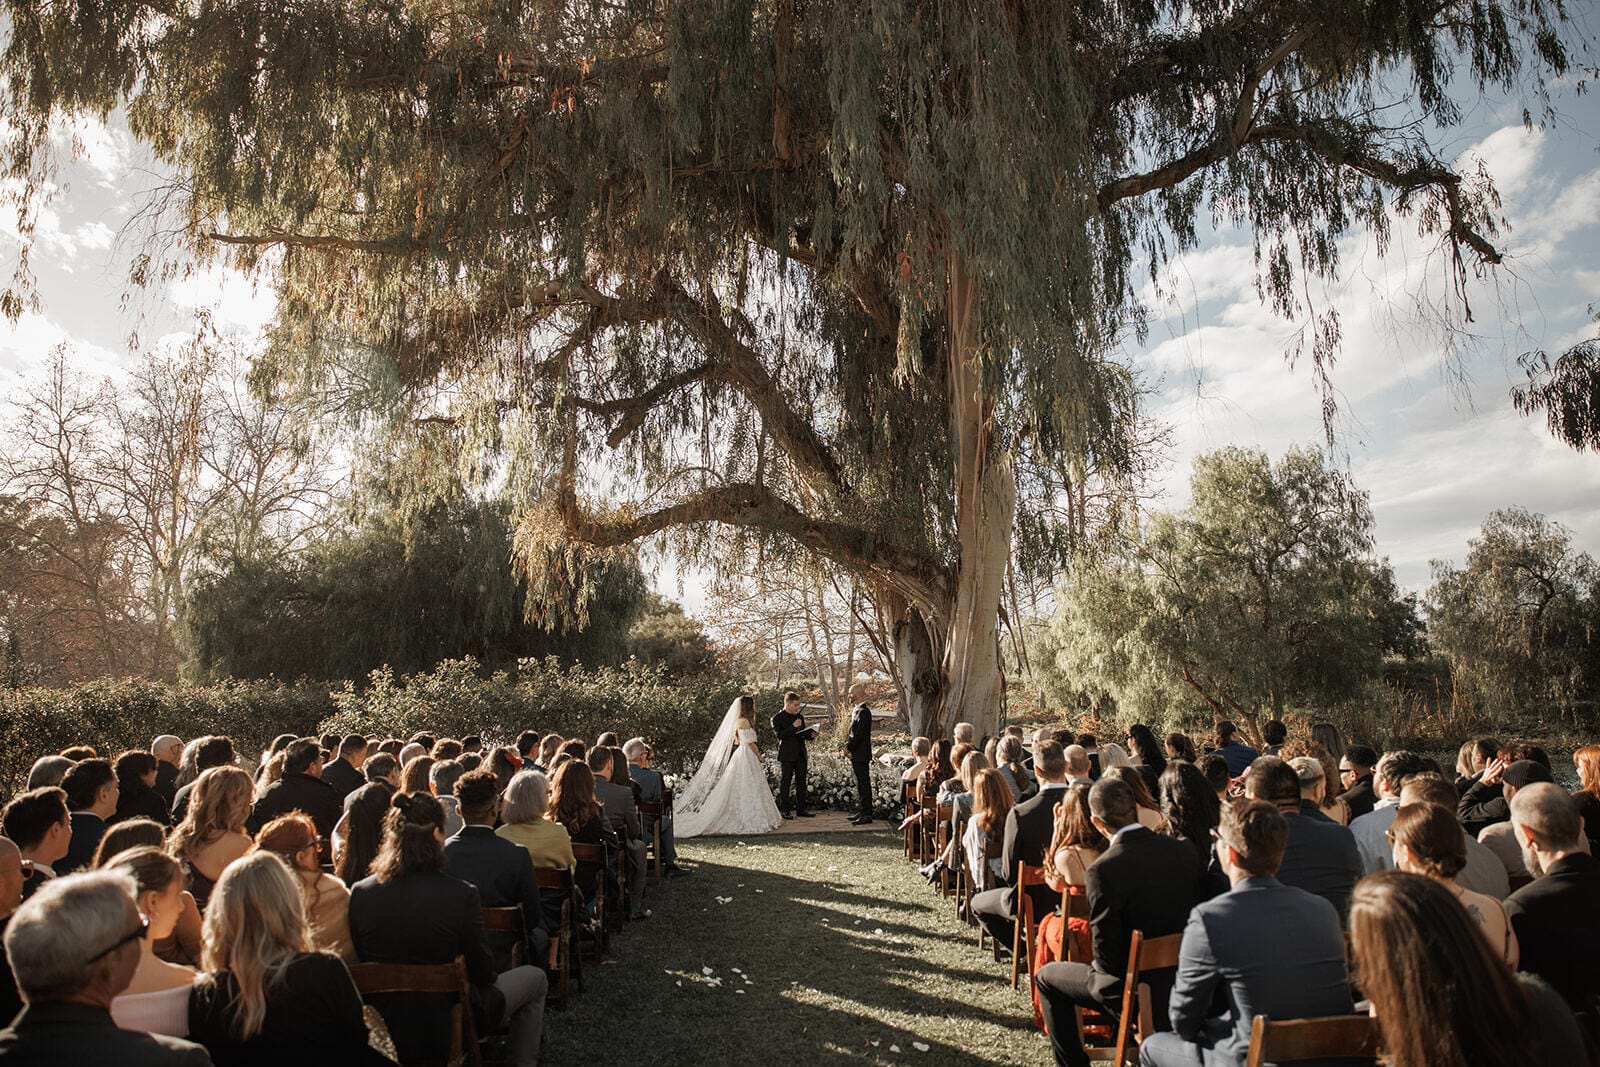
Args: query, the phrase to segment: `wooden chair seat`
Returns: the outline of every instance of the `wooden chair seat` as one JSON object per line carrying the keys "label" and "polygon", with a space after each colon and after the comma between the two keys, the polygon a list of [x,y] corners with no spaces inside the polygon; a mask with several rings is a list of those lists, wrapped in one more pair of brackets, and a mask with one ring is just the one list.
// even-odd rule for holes
{"label": "wooden chair seat", "polygon": [[1016,887],[1016,914],[1013,927],[1011,987],[1017,989],[1019,976],[1031,955],[1038,924],[1034,914],[1032,895],[1027,890],[1035,886],[1041,887],[1046,886],[1044,867],[1023,862],[1019,866]]}
{"label": "wooden chair seat", "polygon": [[[572,947],[574,934],[573,913],[574,884],[571,872],[563,868],[535,868],[536,883],[542,893],[546,891],[558,892],[562,903],[560,924],[554,943],[556,952],[555,969],[557,1001],[564,1007],[570,1002],[571,986],[575,968]],[[581,972],[577,975],[581,989]]]}
{"label": "wooden chair seat", "polygon": [[470,1003],[470,986],[464,958],[459,956],[450,963],[428,965],[358,963],[349,965],[349,971],[359,993],[365,998],[374,995],[401,993],[454,995],[449,1064],[464,1063],[473,1067],[481,1067],[481,1058]]}
{"label": "wooden chair seat", "polygon": [[[595,925],[598,932],[596,947],[598,955],[603,956],[609,953],[611,922],[605,873],[610,869],[609,849],[603,844],[586,844],[575,842],[571,846],[574,857],[579,866],[579,876],[584,878],[584,867],[593,868],[595,910],[594,915]],[[589,894],[586,885],[579,884],[587,900]]]}
{"label": "wooden chair seat", "polygon": [[1247,1067],[1261,1067],[1269,1063],[1290,1063],[1314,1059],[1329,1059],[1341,1057],[1374,1057],[1379,1054],[1381,1035],[1375,1019],[1364,1015],[1333,1016],[1276,1022],[1263,1015],[1256,1015],[1253,1020]]}

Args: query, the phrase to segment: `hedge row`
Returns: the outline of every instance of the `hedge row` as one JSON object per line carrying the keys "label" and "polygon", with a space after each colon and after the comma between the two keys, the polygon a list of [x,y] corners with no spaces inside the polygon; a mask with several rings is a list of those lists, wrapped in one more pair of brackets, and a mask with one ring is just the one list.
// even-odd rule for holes
{"label": "hedge row", "polygon": [[[0,690],[0,788],[7,797],[22,787],[33,760],[75,744],[91,744],[104,755],[148,746],[153,737],[167,732],[188,739],[206,734],[230,735],[244,755],[257,752],[279,733],[355,732],[404,738],[424,729],[439,736],[481,735],[490,743],[506,743],[523,729],[591,739],[606,730],[649,738],[665,770],[689,770],[697,760],[740,687],[726,679],[670,680],[660,670],[635,664],[603,669],[563,668],[554,661],[524,661],[515,673],[504,672],[485,677],[473,660],[443,662],[431,672],[401,677],[386,669],[374,672],[362,687],[290,686],[250,681],[196,687],[138,680],[96,681],[65,689]],[[756,725],[765,743],[771,743],[768,716],[779,707],[776,694],[760,693]]]}

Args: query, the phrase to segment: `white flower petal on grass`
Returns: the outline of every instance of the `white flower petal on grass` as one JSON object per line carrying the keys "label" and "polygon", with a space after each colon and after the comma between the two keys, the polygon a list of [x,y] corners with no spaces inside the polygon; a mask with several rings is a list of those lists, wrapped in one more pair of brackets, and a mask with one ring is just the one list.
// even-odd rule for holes
{"label": "white flower petal on grass", "polygon": [[912,1043],[913,1048],[920,1052],[926,1052],[930,1051],[930,1045],[919,1041]]}
{"label": "white flower petal on grass", "polygon": [[741,989],[735,989],[734,991],[736,994],[743,995],[745,994],[745,990]]}
{"label": "white flower petal on grass", "polygon": [[701,970],[702,975],[710,976],[714,973],[714,969],[708,966],[703,966]]}
{"label": "white flower petal on grass", "polygon": [[889,1046],[889,1052],[898,1054],[902,1051],[899,1046],[893,1044]]}

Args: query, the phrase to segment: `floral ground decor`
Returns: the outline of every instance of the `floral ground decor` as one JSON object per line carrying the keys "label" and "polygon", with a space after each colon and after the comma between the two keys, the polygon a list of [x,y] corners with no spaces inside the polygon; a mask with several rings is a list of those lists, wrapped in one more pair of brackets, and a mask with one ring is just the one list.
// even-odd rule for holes
{"label": "floral ground decor", "polygon": [[[856,812],[859,805],[854,770],[848,759],[823,753],[812,753],[808,759],[807,791],[810,808]],[[888,820],[899,820],[901,804],[899,771],[881,766],[875,762],[871,768],[873,812],[875,817]],[[774,756],[763,756],[763,762],[770,787],[776,798],[781,781],[781,768]],[[667,775],[667,781],[676,793],[681,793],[697,768],[691,765],[680,775]]]}

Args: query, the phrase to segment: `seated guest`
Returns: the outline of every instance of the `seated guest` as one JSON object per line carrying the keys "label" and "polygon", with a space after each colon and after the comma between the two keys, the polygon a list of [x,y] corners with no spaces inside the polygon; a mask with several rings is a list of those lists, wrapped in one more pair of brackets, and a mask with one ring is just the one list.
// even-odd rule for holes
{"label": "seated guest", "polygon": [[551,733],[544,736],[540,744],[539,751],[538,765],[547,775],[553,771],[553,765],[564,739],[558,733]]}
{"label": "seated guest", "polygon": [[[351,888],[350,921],[358,957],[365,962],[408,964],[444,964],[464,956],[472,991],[472,1006],[483,1036],[509,1028],[511,1061],[520,1067],[537,1063],[548,982],[543,970],[530,965],[498,973],[484,927],[479,890],[445,873],[447,863],[442,843],[443,811],[436,799],[426,794],[398,794],[385,821],[383,845],[371,875]],[[391,994],[369,998],[386,1020],[402,1061],[443,1058],[448,1052],[450,1004],[433,995]]]}
{"label": "seated guest", "polygon": [[1115,742],[1106,742],[1099,746],[1100,763],[1102,770],[1102,775],[1107,771],[1132,765],[1132,760],[1125,749]]}
{"label": "seated guest", "polygon": [[[1487,847],[1464,833],[1465,864],[1455,877],[1455,883],[1464,889],[1491,897],[1497,901],[1504,900],[1510,891],[1508,872],[1494,853]],[[1454,815],[1459,794],[1441,774],[1429,772],[1410,776],[1402,788],[1401,807],[1422,802],[1443,807]]]}
{"label": "seated guest", "polygon": [[[402,769],[402,776],[405,765],[422,756],[426,755],[428,748],[416,742],[407,742],[397,755],[397,759]],[[404,790],[402,781],[402,792]]]}
{"label": "seated guest", "polygon": [[1389,868],[1393,860],[1387,833],[1398,809],[1401,790],[1406,777],[1429,770],[1427,760],[1416,754],[1403,749],[1385,754],[1379,762],[1374,778],[1375,789],[1379,799],[1370,812],[1352,820],[1349,827],[1357,842],[1364,874]]}
{"label": "seated guest", "polygon": [[1092,785],[1094,778],[1091,773],[1091,763],[1089,753],[1080,745],[1073,743],[1063,747],[1068,785],[1079,784]]}
{"label": "seated guest", "polygon": [[954,777],[945,780],[939,787],[935,802],[942,805],[951,803],[955,796],[969,791],[970,787],[962,778],[960,771],[963,762],[970,753],[974,751],[973,747],[964,743],[957,742],[951,750],[951,762],[957,773]]}
{"label": "seated guest", "polygon": [[[1166,833],[1166,822],[1159,805],[1146,783],[1146,777],[1140,767],[1128,764],[1116,767],[1107,766],[1103,772],[1102,779],[1113,777],[1127,784],[1135,797],[1138,819],[1141,825],[1157,833]],[[1102,746],[1102,756],[1110,745]]]}
{"label": "seated guest", "polygon": [[1550,774],[1551,767],[1548,757],[1539,746],[1526,744],[1509,744],[1501,747],[1493,759],[1487,763],[1475,783],[1462,792],[1457,811],[1467,832],[1481,840],[1483,832],[1488,826],[1509,822],[1509,800],[1503,788],[1505,774],[1515,762],[1530,760],[1540,765],[1544,773],[1542,777],[1530,777],[1527,781],[1554,781]]}
{"label": "seated guest", "polygon": [[1590,744],[1579,747],[1574,753],[1573,760],[1580,786],[1572,795],[1577,803],[1585,827],[1585,834],[1591,845],[1591,854],[1600,851],[1600,744]]}
{"label": "seated guest", "polygon": [[1363,878],[1353,896],[1350,917],[1350,948],[1361,989],[1380,1028],[1384,1062],[1393,1067],[1436,1067],[1450,1063],[1485,1067],[1522,1067],[1527,1064],[1580,1065],[1590,1062],[1584,1040],[1570,1010],[1543,980],[1530,974],[1514,975],[1447,887],[1440,881],[1400,871],[1385,871]]}
{"label": "seated guest", "polygon": [[525,730],[518,734],[514,746],[520,759],[525,767],[537,761],[540,736],[536,731]]}
{"label": "seated guest", "polygon": [[445,811],[445,828],[447,837],[453,836],[461,830],[464,824],[454,790],[456,783],[466,773],[466,769],[456,758],[436,759],[429,772],[429,791],[438,799]]}
{"label": "seated guest", "polygon": [[186,869],[190,890],[203,913],[213,888],[227,867],[250,851],[253,842],[245,832],[252,795],[252,785],[248,774],[236,767],[218,767],[205,771],[196,782],[187,818],[172,832],[170,851]]}
{"label": "seated guest", "polygon": [[458,761],[464,755],[464,747],[461,741],[451,738],[440,738],[434,745],[429,754],[437,761]]}
{"label": "seated guest", "polygon": [[976,731],[974,724],[967,722],[957,722],[953,728],[952,733],[952,739],[957,744],[965,744],[970,748],[975,747]]}
{"label": "seated guest", "polygon": [[[1136,929],[1153,938],[1181,931],[1192,907],[1202,899],[1203,868],[1193,849],[1186,843],[1154,833],[1139,825],[1133,791],[1123,782],[1105,777],[1091,789],[1089,799],[1093,823],[1112,843],[1087,870],[1087,890],[1093,946],[1093,962],[1057,962],[1043,966],[1036,977],[1041,1006],[1057,1064],[1085,1067],[1090,1061],[1078,1037],[1074,1010],[1081,1006],[1117,1016],[1120,1010],[1131,933]],[[1164,1027],[1166,997],[1171,981],[1152,974],[1150,982],[1157,1026]]]}
{"label": "seated guest", "polygon": [[[185,782],[181,780],[183,776],[181,769],[179,785],[172,807],[171,817],[174,823],[180,823],[186,818],[191,794],[198,783],[199,776],[209,769],[231,766],[235,763],[236,755],[232,742],[228,737],[208,736],[189,743],[193,746],[195,775],[192,780]],[[189,746],[185,747],[185,760],[189,753]]]}
{"label": "seated guest", "polygon": [[[652,767],[653,753],[648,744],[641,738],[632,738],[623,747],[629,766],[630,779],[638,786],[638,802],[658,805],[663,802],[665,781],[661,773]],[[663,870],[668,877],[678,877],[691,873],[676,863],[673,813],[669,811],[663,816],[661,831],[661,847]],[[653,838],[655,815],[642,815],[642,829],[646,835]]]}
{"label": "seated guest", "polygon": [[61,788],[66,794],[72,834],[66,855],[55,866],[56,875],[66,874],[88,867],[109,820],[116,812],[119,794],[115,773],[110,762],[99,758],[89,758],[76,763],[63,778]]}
{"label": "seated guest", "polygon": [[[576,864],[571,847],[572,839],[566,827],[551,817],[550,788],[549,779],[538,772],[528,771],[519,773],[505,792],[500,813],[502,824],[495,832],[497,836],[526,849],[534,868],[575,870]],[[476,771],[464,777],[458,787],[458,793],[469,780],[481,782],[480,775],[493,782],[493,775],[486,771]]]}
{"label": "seated guest", "polygon": [[159,762],[151,753],[131,749],[119,755],[112,766],[118,785],[118,802],[114,813],[108,822],[115,823],[134,818],[147,818],[166,826],[170,820],[170,811],[167,799],[156,789]]}
{"label": "seated guest", "polygon": [[1004,874],[1002,858],[998,856],[988,860],[989,869],[985,871],[985,857],[990,839],[1001,831],[1013,805],[1009,788],[999,773],[993,770],[980,771],[974,782],[972,815],[967,821],[962,842],[968,868],[974,876],[989,884],[997,883]]}
{"label": "seated guest", "polygon": [[98,758],[98,753],[94,747],[86,745],[70,746],[59,753],[63,757],[71,760],[75,763],[88,759]]}
{"label": "seated guest", "polygon": [[90,869],[101,869],[107,866],[112,858],[129,849],[144,847],[164,848],[168,830],[153,820],[139,817],[110,825],[102,837],[90,865]]}
{"label": "seated guest", "polygon": [[[583,759],[573,758],[559,764],[551,782],[550,817],[565,827],[572,843],[602,846],[615,840],[605,826],[595,789],[594,776]],[[615,888],[604,868],[593,862],[585,861],[574,866],[575,879],[583,894],[586,906],[592,907],[600,891],[612,892]]]}
{"label": "seated guest", "polygon": [[[15,843],[0,836],[0,941],[12,916],[21,905],[24,879],[22,857]],[[9,1024],[23,1007],[15,979],[2,951],[0,951],[0,1021]]]}
{"label": "seated guest", "polygon": [[245,827],[250,834],[258,833],[272,819],[297,811],[311,817],[324,847],[324,857],[331,859],[331,838],[342,811],[342,800],[334,787],[321,780],[323,761],[320,744],[314,738],[302,738],[293,741],[284,748],[284,775],[263,792],[255,804]]}
{"label": "seated guest", "polygon": [[1127,739],[1135,757],[1132,764],[1144,778],[1147,793],[1153,796],[1159,791],[1159,779],[1168,764],[1163,747],[1149,726],[1142,723],[1136,723],[1129,728]]}
{"label": "seated guest", "polygon": [[1222,806],[1210,784],[1196,766],[1185,761],[1171,761],[1163,773],[1160,783],[1162,813],[1166,821],[1164,831],[1167,835],[1186,842],[1195,852],[1206,870],[1205,900],[1228,890],[1228,881],[1214,850],[1214,832],[1220,823]]}
{"label": "seated guest", "polygon": [[373,755],[364,762],[363,770],[367,783],[346,796],[343,802],[343,810],[347,812],[355,802],[356,796],[366,790],[382,791],[385,808],[393,796],[400,791],[401,779],[401,766],[398,760],[391,754],[379,752]]}
{"label": "seated guest", "polygon": [[348,921],[349,892],[343,881],[320,870],[319,841],[314,824],[308,816],[297,812],[275,818],[258,833],[255,840],[256,850],[277,854],[294,876],[299,887],[311,946],[316,950],[335,953],[348,963],[356,962]]}
{"label": "seated guest", "polygon": [[1337,798],[1346,804],[1351,822],[1373,811],[1378,801],[1374,781],[1375,771],[1378,761],[1377,753],[1368,745],[1352,745],[1339,758],[1339,771],[1342,790]]}
{"label": "seated guest", "polygon": [[954,743],[949,739],[942,738],[934,742],[928,763],[918,781],[918,798],[935,799],[942,784],[957,774],[953,759]]}
{"label": "seated guest", "polygon": [[189,1033],[188,1010],[189,990],[198,975],[194,968],[165,962],[154,953],[155,941],[172,936],[184,911],[184,878],[180,865],[159,848],[146,846],[124,851],[111,857],[103,869],[132,877],[136,887],[135,901],[149,925],[145,936],[139,940],[139,963],[127,988],[111,1003],[112,1018],[124,1029],[184,1037]]}
{"label": "seated guest", "polygon": [[587,754],[587,762],[594,776],[597,801],[601,804],[603,817],[608,830],[621,844],[626,861],[624,874],[627,887],[627,909],[630,919],[648,918],[650,914],[643,906],[646,877],[646,854],[637,805],[631,787],[614,782],[611,777],[615,762],[611,748],[596,746]]}
{"label": "seated guest", "polygon": [[[1547,981],[1573,1007],[1587,1033],[1597,1032],[1596,1000],[1600,993],[1600,969],[1593,964],[1600,956],[1600,864],[1587,851],[1581,818],[1569,794],[1551,783],[1533,783],[1517,791],[1510,804],[1511,822],[1541,874],[1530,884],[1513,893],[1505,904],[1521,949],[1520,967]],[[1541,1063],[1580,1062],[1575,1060],[1544,1059]]]}
{"label": "seated guest", "polygon": [[341,808],[346,797],[367,782],[362,770],[368,754],[368,743],[365,737],[359,734],[351,734],[340,740],[337,758],[326,763],[322,771],[321,780],[333,789],[339,800]]}
{"label": "seated guest", "polygon": [[44,787],[30,790],[12,799],[0,813],[0,831],[17,846],[23,859],[33,868],[24,881],[23,896],[26,900],[47,881],[57,875],[53,867],[65,857],[71,840],[70,818],[65,792],[58,787]]}
{"label": "seated guest", "polygon": [[1184,928],[1176,979],[1167,1005],[1173,1032],[1153,1034],[1140,1044],[1142,1067],[1183,1067],[1203,1063],[1211,1067],[1240,1067],[1247,1062],[1254,1016],[1265,1015],[1276,1021],[1349,1014],[1353,1009],[1340,916],[1325,899],[1279,882],[1275,876],[1290,837],[1289,820],[1306,816],[1284,814],[1274,804],[1252,800],[1228,805],[1218,830],[1216,851],[1231,886],[1230,891],[1194,907]]}
{"label": "seated guest", "polygon": [[[978,893],[972,898],[972,912],[1000,944],[1010,945],[1017,911],[1016,882],[1020,865],[1025,862],[1039,867],[1044,864],[1044,853],[1054,834],[1054,806],[1064,798],[1066,768],[1064,755],[1059,745],[1052,741],[1042,744],[1034,762],[1040,791],[1033,797],[1012,808],[1005,818],[1001,869],[998,887]],[[1043,917],[1060,898],[1046,886],[1032,888],[1035,915]]]}
{"label": "seated guest", "polygon": [[[521,768],[514,750],[507,746],[502,746],[494,749],[489,755],[486,766],[496,777],[498,786],[502,792],[509,784],[511,779]],[[587,750],[582,741],[574,740],[563,745],[562,750],[571,753],[574,759],[581,760],[585,758]]]}
{"label": "seated guest", "polygon": [[[1318,742],[1296,738],[1283,744],[1280,755],[1296,767],[1302,783],[1302,811],[1307,809],[1307,801],[1311,802],[1316,813],[1341,825],[1348,825],[1350,818],[1348,805],[1337,797],[1338,761]],[[1295,762],[1304,759],[1316,764],[1316,771]]]}
{"label": "seated guest", "polygon": [[997,746],[995,760],[996,768],[1012,792],[1014,802],[1019,802],[1039,788],[1035,777],[1023,764],[1024,747],[1021,738],[1009,735],[1001,738]]}
{"label": "seated guest", "polygon": [[1324,784],[1324,770],[1318,761],[1307,756],[1284,757],[1296,774],[1300,784],[1300,813],[1310,818],[1319,819],[1331,822],[1336,821],[1323,813],[1320,802]]}
{"label": "seated guest", "polygon": [[426,731],[419,731],[410,738],[409,743],[421,746],[425,752],[431,749],[436,742],[436,737],[432,734]]}
{"label": "seated guest", "polygon": [[1216,724],[1216,754],[1222,757],[1226,763],[1231,777],[1237,778],[1243,774],[1260,754],[1255,748],[1245,744],[1238,738],[1236,725],[1232,721],[1224,720]]}
{"label": "seated guest", "polygon": [[1197,766],[1217,796],[1220,805],[1228,803],[1232,781],[1226,761],[1222,757],[1209,753],[1201,758]]}
{"label": "seated guest", "polygon": [[4,931],[5,953],[26,1006],[0,1035],[0,1064],[103,1065],[110,1067],[208,1067],[212,1062],[202,1047],[177,1038],[121,1029],[111,1017],[111,1005],[137,972],[146,925],[133,900],[135,885],[126,874],[98,871],[53,880],[16,911]]}
{"label": "seated guest", "polygon": [[481,754],[482,748],[482,738],[478,735],[473,735],[469,734],[462,739],[463,751],[463,755]]}
{"label": "seated guest", "polygon": [[[462,777],[458,794],[465,825],[445,842],[446,873],[477,887],[483,907],[521,907],[527,935],[526,959],[540,965],[548,960],[551,933],[560,930],[559,900],[553,917],[546,916],[528,850],[496,834],[494,824],[499,805],[493,775],[482,771]],[[514,778],[508,793],[519,817],[535,805],[542,812],[547,797],[534,771],[523,771]],[[489,936],[495,952],[497,971],[510,969],[513,937],[496,933]]]}
{"label": "seated guest", "polygon": [[1390,830],[1395,868],[1439,880],[1454,894],[1480,929],[1491,948],[1502,956],[1508,966],[1515,970],[1518,962],[1518,943],[1504,906],[1498,899],[1462,888],[1455,879],[1465,865],[1465,834],[1453,811],[1434,804],[1421,803],[1401,806]]}
{"label": "seated guest", "polygon": [[[1056,806],[1054,835],[1046,854],[1045,879],[1054,891],[1076,897],[1087,894],[1087,870],[1109,846],[1105,836],[1094,826],[1088,800],[1090,784],[1076,781],[1069,788],[1066,797]],[[1069,916],[1063,929],[1061,911],[1053,910],[1041,919],[1030,966],[1034,977],[1045,964],[1066,958],[1068,946],[1073,958],[1081,961],[1092,959],[1092,939],[1088,919],[1080,916]],[[1045,1029],[1042,1007],[1035,980],[1032,995],[1035,1026]]]}
{"label": "seated guest", "polygon": [[164,801],[169,821],[171,806],[176,794],[179,765],[184,747],[182,740],[174,735],[160,735],[153,740],[150,747],[150,752],[158,762],[155,788]]}
{"label": "seated guest", "polygon": [[1169,761],[1181,760],[1197,764],[1200,756],[1192,739],[1180,732],[1168,733],[1166,744]]}
{"label": "seated guest", "polygon": [[1525,852],[1509,818],[1510,803],[1521,789],[1537,784],[1549,784],[1552,779],[1548,768],[1532,760],[1521,760],[1497,770],[1496,776],[1506,805],[1507,820],[1484,826],[1477,839],[1500,860],[1513,884],[1520,887],[1537,873],[1526,869]]}
{"label": "seated guest", "polygon": [[1350,892],[1361,875],[1361,859],[1352,830],[1327,820],[1302,814],[1299,778],[1292,767],[1276,756],[1259,758],[1250,769],[1245,786],[1247,798],[1273,804],[1287,819],[1288,837],[1285,851],[1276,867],[1275,876],[1283,885],[1301,889],[1327,900],[1341,917],[1347,913]]}
{"label": "seated guest", "polygon": [[431,770],[435,763],[432,757],[424,753],[414,757],[402,766],[400,791],[406,793],[422,792],[431,794]]}
{"label": "seated guest", "polygon": [[[381,847],[383,822],[397,792],[391,789],[386,781],[376,781],[362,787],[350,796],[336,835],[337,846],[335,852],[334,873],[347,887],[367,877]],[[369,764],[382,759],[394,758],[380,753]]]}
{"label": "seated guest", "polygon": [[969,749],[958,765],[958,777],[950,780],[958,785],[950,790],[949,801],[952,806],[952,823],[962,821],[971,816],[975,803],[975,792],[977,776],[981,771],[994,769],[982,752],[975,749]]}
{"label": "seated guest", "polygon": [[76,761],[57,755],[40,757],[31,767],[26,783],[26,789],[30,791],[41,788],[59,786],[63,777]]}
{"label": "seated guest", "polygon": [[205,917],[204,975],[190,993],[190,1037],[207,1048],[218,1067],[279,1067],[304,1059],[309,1051],[325,1063],[382,1064],[390,1062],[369,1047],[361,998],[342,959],[311,947],[299,883],[277,855],[263,850],[238,861],[222,874]]}
{"label": "seated guest", "polygon": [[[172,930],[164,936],[152,936],[152,951],[157,960],[191,969],[199,963],[202,945],[201,929],[202,920],[198,905],[190,892],[184,887],[179,894],[179,914]],[[111,825],[102,837],[92,864],[93,869],[102,869],[122,853],[132,849],[151,848],[164,851],[166,847],[167,830],[152,820],[139,818]]]}
{"label": "seated guest", "polygon": [[1282,721],[1275,719],[1269,721],[1262,726],[1262,737],[1265,744],[1262,750],[1263,755],[1282,756],[1281,749],[1287,740],[1288,733],[1287,727]]}
{"label": "seated guest", "polygon": [[608,748],[613,748],[618,746],[619,742],[619,737],[614,731],[607,731],[600,734],[595,743],[595,747]]}

